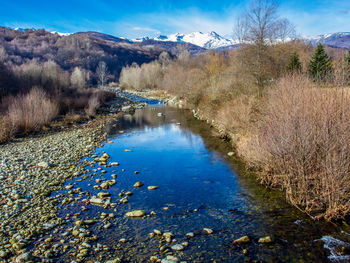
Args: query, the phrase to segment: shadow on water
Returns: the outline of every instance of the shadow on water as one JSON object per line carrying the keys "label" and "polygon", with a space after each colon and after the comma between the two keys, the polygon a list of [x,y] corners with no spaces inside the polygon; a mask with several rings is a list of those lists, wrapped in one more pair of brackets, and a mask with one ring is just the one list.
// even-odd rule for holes
{"label": "shadow on water", "polygon": [[[159,258],[165,258],[166,254],[161,253],[159,247],[167,244],[160,244],[157,237],[151,238],[147,235],[155,229],[173,232],[178,243],[188,242],[188,246],[182,251],[173,251],[175,256],[188,262],[276,262],[327,262],[330,252],[324,248],[324,242],[318,239],[336,233],[341,233],[337,226],[320,222],[314,222],[284,201],[283,195],[279,192],[270,190],[258,185],[253,175],[248,173],[240,161],[226,154],[230,149],[230,144],[212,136],[212,131],[208,125],[201,121],[194,119],[188,111],[165,107],[147,107],[137,111],[132,115],[125,115],[119,119],[110,122],[106,129],[109,135],[109,142],[95,151],[99,157],[104,151],[110,155],[109,162],[120,162],[120,167],[101,167],[93,163],[86,167],[86,174],[66,184],[74,184],[74,188],[81,188],[87,199],[101,191],[93,188],[101,182],[112,179],[111,175],[115,174],[117,183],[105,192],[111,193],[111,202],[118,202],[121,198],[119,194],[130,190],[134,194],[128,198],[128,203],[119,205],[115,208],[106,208],[78,201],[70,205],[60,205],[61,216],[71,218],[65,227],[71,227],[76,219],[93,219],[98,221],[88,229],[99,237],[99,243],[110,247],[110,254],[97,250],[86,258],[108,259],[112,255],[120,257],[123,262],[148,262],[150,256],[155,255]],[[145,210],[147,215],[153,210],[157,215],[141,219],[131,219],[124,217],[125,213],[137,209]],[[246,244],[234,245],[232,241],[247,234],[252,240]],[[259,237],[270,236],[274,241],[268,244],[258,243]],[[115,213],[115,218],[100,219],[101,213]],[[146,185],[138,189],[132,187],[136,181],[141,181]],[[152,184],[160,188],[151,192],[146,188]],[[61,256],[63,263],[70,256],[67,252]],[[205,233],[202,228],[209,228],[213,230],[212,234]],[[59,194],[66,197],[69,190],[62,190]],[[187,232],[193,232],[195,236],[191,238],[186,237]],[[105,229],[106,223],[112,223],[112,227]],[[127,243],[119,243],[120,238],[126,239]],[[82,211],[82,206],[86,206],[90,210]],[[93,161],[91,157],[81,162]],[[98,168],[102,168],[107,173],[102,173]],[[341,257],[335,259],[342,261]]]}

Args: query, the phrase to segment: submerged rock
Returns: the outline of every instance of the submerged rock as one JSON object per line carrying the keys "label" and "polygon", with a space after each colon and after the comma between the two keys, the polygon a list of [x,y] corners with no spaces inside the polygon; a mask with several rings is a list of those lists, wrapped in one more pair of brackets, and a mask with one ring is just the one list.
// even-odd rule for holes
{"label": "submerged rock", "polygon": [[249,236],[244,236],[242,237],[237,239],[233,241],[233,244],[247,243],[251,241],[250,240]]}
{"label": "submerged rock", "polygon": [[141,182],[136,182],[134,185],[135,188],[139,188],[143,186],[144,184]]}
{"label": "submerged rock", "polygon": [[148,190],[153,191],[151,190],[155,190],[159,188],[159,186],[148,186],[148,188],[147,186]]}
{"label": "submerged rock", "polygon": [[103,205],[101,206],[105,205],[105,201],[103,199],[95,197],[96,196],[92,196],[89,201],[90,201],[91,204],[99,205]]}
{"label": "submerged rock", "polygon": [[172,246],[171,245],[171,249],[176,251],[180,251],[184,250],[184,246],[180,244],[176,244]]}
{"label": "submerged rock", "polygon": [[272,243],[273,242],[273,238],[270,236],[265,236],[267,237],[263,237],[259,238],[258,242],[261,243]]}
{"label": "submerged rock", "polygon": [[213,230],[209,228],[203,228],[204,229],[202,230],[208,234],[212,234],[213,232]]}
{"label": "submerged rock", "polygon": [[141,217],[145,216],[145,211],[141,210],[135,210],[130,212],[129,212],[125,214],[126,216],[132,218]]}

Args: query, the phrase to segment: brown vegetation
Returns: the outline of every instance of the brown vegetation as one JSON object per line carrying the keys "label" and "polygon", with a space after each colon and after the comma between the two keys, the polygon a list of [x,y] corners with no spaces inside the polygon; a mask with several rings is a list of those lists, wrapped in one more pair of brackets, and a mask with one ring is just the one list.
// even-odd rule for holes
{"label": "brown vegetation", "polygon": [[347,90],[336,88],[329,89],[317,87],[304,76],[289,76],[281,79],[269,92],[263,120],[257,134],[256,147],[257,158],[266,172],[261,174],[261,180],[266,184],[283,188],[286,193],[288,200],[312,215],[322,215],[328,218],[344,217],[350,210],[350,202],[349,198],[350,184],[350,95]]}
{"label": "brown vegetation", "polygon": [[[246,45],[234,51],[218,52],[210,52],[192,57],[185,52],[163,67],[159,61],[137,67],[124,68],[120,80],[122,85],[127,88],[163,90],[183,101],[183,105],[195,110],[199,117],[208,121],[219,130],[221,135],[230,137],[237,150],[237,153],[255,168],[262,183],[272,187],[279,187],[285,191],[287,199],[293,204],[316,218],[334,219],[343,217],[350,212],[350,176],[350,107],[350,96],[345,86],[349,84],[349,68],[344,61],[344,51],[332,49],[334,72],[328,82],[314,83],[307,77],[308,64],[314,49],[310,46],[297,41],[275,44],[267,47],[269,63],[264,63],[259,74],[265,78],[263,88],[255,75],[254,63],[249,63],[254,57],[254,53],[250,46]],[[286,65],[294,51],[299,55],[303,70],[300,75],[287,75]],[[153,85],[146,85],[142,82],[147,78],[144,74],[150,74]],[[156,72],[150,69],[156,66],[162,69]]]}

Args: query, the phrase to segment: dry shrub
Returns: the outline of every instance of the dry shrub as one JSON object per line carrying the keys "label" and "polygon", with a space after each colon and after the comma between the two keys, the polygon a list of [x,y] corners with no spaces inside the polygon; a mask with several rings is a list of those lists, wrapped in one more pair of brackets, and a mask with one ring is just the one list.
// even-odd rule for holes
{"label": "dry shrub", "polygon": [[6,115],[4,116],[0,116],[0,144],[3,143],[4,143],[10,140],[14,137],[15,131],[15,126],[14,128],[8,116]]}
{"label": "dry shrub", "polygon": [[216,119],[220,124],[224,130],[232,133],[239,131],[244,131],[248,130],[248,129],[251,124],[251,116],[255,101],[255,97],[246,95],[242,95],[237,97],[233,98],[222,105],[218,111]]}
{"label": "dry shrub", "polygon": [[314,86],[305,76],[289,76],[280,80],[274,89],[270,90],[268,100],[265,119],[258,134],[258,151],[260,155],[260,160],[270,172],[266,173],[262,178],[263,182],[272,185],[282,187],[285,191],[288,199],[295,205],[310,214],[317,217],[334,218],[345,216],[350,210],[350,201],[349,197],[350,189],[350,94],[339,88],[322,89]]}
{"label": "dry shrub", "polygon": [[47,124],[57,116],[58,112],[58,107],[57,103],[50,99],[42,89],[38,88],[32,88],[28,94],[24,95],[20,95],[13,98],[8,110],[8,116],[10,121],[15,128],[19,131],[24,132],[35,131],[39,131],[43,126]]}
{"label": "dry shrub", "polygon": [[96,115],[97,108],[98,109],[101,105],[100,100],[97,94],[95,94],[91,96],[88,102],[88,106],[85,109],[86,114],[90,117],[92,117]]}

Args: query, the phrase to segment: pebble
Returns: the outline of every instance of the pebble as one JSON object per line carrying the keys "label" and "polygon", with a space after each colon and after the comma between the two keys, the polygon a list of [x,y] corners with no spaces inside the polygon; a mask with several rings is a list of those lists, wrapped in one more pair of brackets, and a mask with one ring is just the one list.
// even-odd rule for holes
{"label": "pebble", "polygon": [[184,250],[184,246],[180,244],[176,244],[172,246],[171,245],[171,249],[175,251],[180,251]]}
{"label": "pebble", "polygon": [[271,236],[265,236],[267,237],[263,237],[259,238],[258,242],[261,243],[272,243],[273,241],[273,240]]}
{"label": "pebble", "polygon": [[159,186],[148,186],[148,188],[147,186],[148,190],[153,191],[151,190],[155,190],[159,188]]}
{"label": "pebble", "polygon": [[203,228],[204,229],[202,230],[208,234],[212,234],[213,232],[213,230],[209,228]]}
{"label": "pebble", "polygon": [[124,215],[131,218],[137,217],[141,217],[145,216],[145,211],[141,210],[136,210],[129,212]]}
{"label": "pebble", "polygon": [[250,242],[250,240],[249,236],[242,236],[242,237],[237,239],[233,241],[233,244],[248,243]]}
{"label": "pebble", "polygon": [[186,234],[187,237],[192,238],[194,237],[194,233],[192,232],[190,232]]}
{"label": "pebble", "polygon": [[136,182],[134,185],[135,188],[139,188],[143,186],[144,184],[141,182]]}

